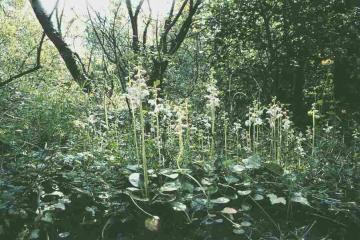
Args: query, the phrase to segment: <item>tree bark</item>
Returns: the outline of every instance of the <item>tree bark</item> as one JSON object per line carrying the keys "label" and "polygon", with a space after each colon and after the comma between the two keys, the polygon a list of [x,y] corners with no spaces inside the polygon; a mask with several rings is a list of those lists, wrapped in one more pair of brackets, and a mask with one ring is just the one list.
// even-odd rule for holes
{"label": "tree bark", "polygon": [[349,110],[356,111],[360,110],[359,104],[360,102],[360,78],[356,72],[356,66],[353,66],[352,64],[353,59],[352,56],[347,56],[343,57],[338,55],[335,59],[333,74],[334,74],[334,97],[346,111],[351,111]]}
{"label": "tree bark", "polygon": [[154,85],[155,81],[159,80],[160,81],[160,85],[158,86],[157,87],[161,89],[162,87],[163,82],[165,73],[166,70],[169,62],[165,60],[161,60],[153,59],[153,65],[149,80],[148,85],[152,87]]}
{"label": "tree bark", "polygon": [[60,33],[54,26],[51,20],[51,14],[48,14],[42,5],[40,0],[30,0],[31,5],[34,12],[45,33],[47,36],[57,49],[65,63],[68,70],[72,76],[75,82],[79,84],[85,92],[91,92],[91,84],[90,80],[87,75],[85,68],[80,58],[77,53],[72,51],[67,43],[65,42]]}
{"label": "tree bark", "polygon": [[294,89],[292,101],[292,106],[294,117],[294,124],[300,127],[304,127],[306,125],[307,121],[306,109],[305,105],[304,92],[304,88],[306,80],[305,73],[305,63],[302,59],[299,65],[301,66],[296,67],[296,69],[294,79]]}

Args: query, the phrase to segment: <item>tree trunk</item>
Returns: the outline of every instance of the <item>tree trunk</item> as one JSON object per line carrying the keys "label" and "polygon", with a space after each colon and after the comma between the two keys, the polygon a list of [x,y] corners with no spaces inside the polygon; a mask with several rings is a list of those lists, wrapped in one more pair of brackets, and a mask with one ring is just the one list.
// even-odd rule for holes
{"label": "tree trunk", "polygon": [[360,97],[355,93],[356,89],[355,86],[355,82],[350,76],[350,63],[345,58],[341,57],[336,57],[334,65],[334,96],[335,98],[345,110],[351,109],[351,108],[355,109],[359,102],[355,101]]}
{"label": "tree trunk", "polygon": [[51,20],[51,15],[47,13],[42,5],[40,0],[30,0],[31,5],[35,14],[45,33],[50,40],[55,46],[63,59],[68,70],[72,76],[75,81],[82,87],[85,92],[91,92],[91,85],[83,64],[82,63],[77,53],[72,51],[67,43],[65,42],[60,33],[54,26]]}
{"label": "tree trunk", "polygon": [[[161,89],[162,89],[163,85],[163,81],[165,76],[165,73],[169,63],[167,60],[161,60],[153,59],[153,66],[149,81],[148,86],[153,87],[155,82],[158,81],[159,81],[159,85],[157,87]],[[159,94],[161,95],[161,91]]]}
{"label": "tree trunk", "polygon": [[304,127],[306,125],[307,119],[305,103],[304,97],[305,75],[305,64],[303,60],[296,69],[294,79],[294,84],[292,102],[292,106],[294,117],[294,124],[300,127]]}

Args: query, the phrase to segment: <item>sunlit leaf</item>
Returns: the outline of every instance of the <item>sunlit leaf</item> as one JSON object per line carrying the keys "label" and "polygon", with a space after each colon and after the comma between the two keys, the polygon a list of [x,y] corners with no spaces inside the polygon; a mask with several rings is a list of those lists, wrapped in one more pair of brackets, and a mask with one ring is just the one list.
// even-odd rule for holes
{"label": "sunlit leaf", "polygon": [[242,165],[235,165],[232,167],[232,171],[236,173],[240,173],[244,171],[245,169],[246,168]]}
{"label": "sunlit leaf", "polygon": [[212,183],[208,178],[204,178],[201,180],[201,184],[205,186],[209,186],[213,184]]}
{"label": "sunlit leaf", "polygon": [[160,218],[157,216],[153,216],[155,217],[147,218],[145,221],[145,227],[150,231],[155,232],[159,230],[160,228]]}
{"label": "sunlit leaf", "polygon": [[236,214],[237,212],[237,210],[233,208],[225,207],[221,212],[225,214],[227,214],[231,215],[232,214]]}
{"label": "sunlit leaf", "polygon": [[279,164],[275,163],[266,163],[265,166],[267,169],[274,173],[278,175],[283,175],[284,171],[282,167]]}
{"label": "sunlit leaf", "polygon": [[40,229],[35,229],[33,230],[32,230],[30,235],[30,239],[38,239],[40,236]]}
{"label": "sunlit leaf", "polygon": [[170,192],[178,190],[181,186],[179,183],[180,182],[169,182],[165,183],[162,187],[161,185],[160,191],[163,192]]}
{"label": "sunlit leaf", "polygon": [[241,210],[244,211],[249,211],[251,209],[251,205],[246,204],[242,204],[241,206]]}
{"label": "sunlit leaf", "polygon": [[138,191],[142,190],[141,189],[133,187],[127,187],[126,189],[132,192]]}
{"label": "sunlit leaf", "polygon": [[188,207],[184,204],[180,202],[174,202],[172,205],[173,209],[176,211],[185,211],[187,208]]}
{"label": "sunlit leaf", "polygon": [[284,197],[277,197],[277,195],[276,195],[272,193],[270,194],[265,195],[269,198],[272,205],[281,203],[285,205],[286,205],[286,201]]}
{"label": "sunlit leaf", "polygon": [[179,174],[178,173],[175,173],[171,174],[161,174],[171,179],[174,179],[178,178]]}
{"label": "sunlit leaf", "polygon": [[255,199],[253,200],[259,201],[264,199],[263,195],[259,194],[256,194],[253,198]]}
{"label": "sunlit leaf", "polygon": [[261,164],[261,160],[259,156],[258,155],[254,155],[248,158],[244,159],[243,158],[243,162],[245,166],[245,168],[250,169],[256,169],[260,168]]}
{"label": "sunlit leaf", "polygon": [[64,203],[58,202],[60,203],[57,203],[53,205],[56,209],[65,210],[66,208]]}
{"label": "sunlit leaf", "polygon": [[239,180],[239,179],[235,177],[230,175],[231,176],[226,176],[224,177],[226,181],[228,184],[232,184],[238,182]]}
{"label": "sunlit leaf", "polygon": [[55,191],[53,192],[45,195],[51,196],[55,196],[62,197],[65,195],[61,192],[59,191]]}
{"label": "sunlit leaf", "polygon": [[233,233],[239,235],[241,235],[245,233],[245,230],[244,230],[240,228],[235,228],[237,229],[233,229]]}
{"label": "sunlit leaf", "polygon": [[249,221],[242,221],[241,224],[241,226],[248,227],[252,225]]}
{"label": "sunlit leaf", "polygon": [[237,193],[241,196],[245,196],[250,194],[251,192],[251,190],[249,190],[239,191],[241,190],[237,191]]}
{"label": "sunlit leaf", "polygon": [[59,233],[59,237],[62,238],[66,238],[70,236],[70,232],[61,232],[63,233]]}
{"label": "sunlit leaf", "polygon": [[304,205],[310,206],[309,202],[308,202],[307,198],[303,197],[301,192],[296,192],[296,194],[295,192],[291,198],[291,201],[300,203]]}
{"label": "sunlit leaf", "polygon": [[95,216],[96,212],[96,211],[95,207],[91,207],[87,206],[86,208],[85,206],[85,210],[91,214],[93,216]]}
{"label": "sunlit leaf", "polygon": [[218,197],[220,198],[209,200],[213,203],[218,204],[225,204],[231,201],[229,200],[231,199],[229,199],[225,197]]}
{"label": "sunlit leaf", "polygon": [[129,181],[133,186],[138,188],[139,186],[140,188],[140,175],[141,177],[140,173],[132,173],[131,175],[130,173],[129,180]]}

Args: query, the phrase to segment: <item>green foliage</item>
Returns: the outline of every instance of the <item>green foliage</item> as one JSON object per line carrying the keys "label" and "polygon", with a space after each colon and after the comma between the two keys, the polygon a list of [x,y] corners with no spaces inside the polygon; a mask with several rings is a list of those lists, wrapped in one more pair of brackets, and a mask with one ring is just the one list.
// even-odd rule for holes
{"label": "green foliage", "polygon": [[[169,61],[168,72],[163,82],[154,80],[154,86],[148,86],[149,74],[141,69],[151,69],[152,55],[147,51],[124,58],[128,67],[137,66],[126,76],[128,87],[122,89],[116,82],[116,62],[108,66],[98,49],[94,50],[89,66],[95,80],[94,91],[89,94],[82,93],[70,80],[57,58],[51,56],[56,51],[46,44],[43,56],[44,68],[35,74],[26,76],[0,90],[0,239],[228,239],[354,239],[359,235],[360,127],[355,121],[344,121],[347,111],[358,114],[355,108],[347,108],[335,98],[336,80],[332,59],[354,43],[351,37],[337,35],[339,30],[352,29],[358,14],[355,8],[337,10],[337,2],[257,1],[212,1],[206,4],[189,37],[183,44],[192,50],[180,49]],[[39,31],[27,16],[18,23],[19,4],[11,7],[7,1],[6,8],[16,19],[0,14],[6,23],[0,26],[0,45],[5,49],[0,54],[0,78],[6,78],[19,70],[19,60],[26,56],[26,50],[36,45]],[[304,71],[305,81],[300,89],[301,110],[304,125],[299,125],[297,120],[298,101],[290,101],[300,69]],[[345,55],[346,61],[356,61],[356,54]],[[90,32],[87,40],[92,48],[96,45]],[[211,29],[201,30],[207,23]],[[350,75],[356,75],[358,71],[354,68]],[[117,36],[125,44],[127,39]],[[343,23],[336,27],[335,20]]]}
{"label": "green foliage", "polygon": [[[23,150],[14,162],[14,155],[7,155],[6,170],[15,169],[22,174],[6,172],[1,183],[2,194],[1,211],[4,220],[0,225],[8,238],[27,236],[36,239],[46,236],[72,236],[76,238],[92,238],[91,234],[111,239],[115,228],[128,224],[146,224],[143,230],[132,228],[120,233],[139,237],[150,231],[159,236],[167,236],[165,229],[175,229],[171,222],[182,227],[177,230],[177,236],[184,235],[188,228],[196,227],[199,231],[185,234],[189,239],[208,236],[216,238],[217,232],[235,239],[237,235],[262,237],[265,232],[271,232],[273,237],[286,238],[294,234],[299,237],[306,233],[297,230],[302,226],[308,226],[315,221],[327,221],[335,216],[331,209],[347,209],[350,213],[356,205],[348,205],[348,201],[358,201],[358,196],[350,187],[357,182],[355,173],[358,167],[349,153],[356,150],[337,147],[334,153],[334,146],[342,146],[336,129],[315,124],[317,131],[314,146],[312,132],[303,136],[294,129],[284,107],[275,102],[266,107],[257,102],[250,109],[244,128],[237,126],[244,122],[229,123],[228,143],[226,158],[222,145],[223,118],[215,118],[217,136],[212,144],[211,124],[207,116],[197,116],[197,112],[189,112],[189,118],[185,121],[184,108],[165,101],[158,106],[161,125],[160,135],[164,137],[159,160],[157,148],[151,146],[158,144],[156,132],[146,132],[144,140],[148,162],[146,166],[137,164],[136,153],[126,146],[133,146],[133,126],[131,121],[118,128],[119,123],[112,117],[118,111],[108,105],[108,123],[105,122],[104,104],[96,104],[95,96],[89,98],[72,88],[57,92],[52,86],[45,85],[39,90],[32,88],[23,89],[17,96],[9,95],[1,100],[11,106],[10,100],[23,102],[15,113],[16,119],[3,118],[2,139],[10,143],[15,152]],[[331,222],[340,228],[356,220],[344,212]],[[311,236],[323,236],[331,230],[314,226]],[[286,216],[289,207],[293,208],[290,226],[279,216]],[[145,121],[151,123],[154,109],[142,113]],[[334,197],[339,188],[350,191]],[[96,226],[93,233],[86,231],[86,226]],[[339,160],[330,161],[329,156],[343,156]],[[141,128],[136,120],[135,131],[141,134]],[[183,147],[178,145],[179,135],[184,139]],[[257,135],[253,135],[253,125],[258,126]],[[149,179],[145,186],[144,168]],[[166,154],[172,151],[174,156],[169,159]],[[211,154],[211,144],[217,146]],[[281,157],[276,153],[281,147]],[[17,131],[16,137],[9,135]],[[201,144],[201,138],[208,139]],[[203,136],[198,134],[202,128]],[[156,124],[149,127],[156,129]],[[180,169],[177,161],[181,161]],[[158,162],[163,158],[165,162]],[[121,221],[114,221],[120,217]],[[20,197],[25,192],[29,193]]]}

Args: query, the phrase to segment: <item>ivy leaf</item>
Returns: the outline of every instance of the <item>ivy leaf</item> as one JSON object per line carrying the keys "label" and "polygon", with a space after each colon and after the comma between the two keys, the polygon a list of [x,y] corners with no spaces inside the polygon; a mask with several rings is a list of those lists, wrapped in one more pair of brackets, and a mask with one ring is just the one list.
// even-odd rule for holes
{"label": "ivy leaf", "polygon": [[205,186],[211,186],[212,184],[211,180],[207,178],[203,178],[201,181],[201,184]]}
{"label": "ivy leaf", "polygon": [[60,202],[58,203],[57,203],[53,205],[55,209],[65,210],[66,208],[64,203]]}
{"label": "ivy leaf", "polygon": [[233,229],[233,233],[239,235],[241,235],[245,233],[245,230],[244,230],[240,228],[238,229]]}
{"label": "ivy leaf", "polygon": [[185,211],[187,208],[188,207],[184,204],[180,202],[174,202],[172,205],[173,209],[176,211]]}
{"label": "ivy leaf", "polygon": [[168,182],[164,184],[160,189],[161,192],[170,192],[178,190],[181,186],[178,182]]}
{"label": "ivy leaf", "polygon": [[227,214],[232,215],[237,213],[237,210],[233,208],[225,207],[221,212],[225,214]]}
{"label": "ivy leaf", "polygon": [[226,176],[224,177],[226,181],[228,184],[232,184],[238,182],[239,180],[239,179],[235,177],[230,175],[231,176]]}
{"label": "ivy leaf", "polygon": [[163,173],[161,174],[171,179],[175,179],[178,178],[179,174],[178,173],[174,173],[170,174]]}
{"label": "ivy leaf", "polygon": [[259,201],[264,199],[263,195],[259,194],[257,194],[254,196],[254,200]]}
{"label": "ivy leaf", "polygon": [[241,211],[249,211],[251,209],[251,205],[246,204],[242,204],[241,207]]}
{"label": "ivy leaf", "polygon": [[198,198],[194,199],[191,203],[191,207],[196,211],[199,211],[205,209],[207,206],[207,199]]}
{"label": "ivy leaf", "polygon": [[140,167],[140,166],[136,164],[137,165],[127,165],[127,167],[126,168],[132,171],[137,171]]}
{"label": "ivy leaf", "polygon": [[247,221],[243,221],[242,223],[241,221],[241,226],[246,227],[250,227],[252,225],[251,222]]}
{"label": "ivy leaf", "polygon": [[125,189],[131,192],[141,191],[140,190],[139,188],[132,187],[128,187]]}
{"label": "ivy leaf", "polygon": [[92,214],[90,215],[94,217],[96,213],[96,207],[92,206],[94,207],[90,207],[88,206],[84,208],[86,209],[85,210],[89,213]]}
{"label": "ivy leaf", "polygon": [[140,186],[140,173],[134,173],[130,174],[129,178],[129,182],[135,187],[139,188]]}
{"label": "ivy leaf", "polygon": [[241,196],[245,196],[250,194],[251,192],[251,190],[249,190],[239,191],[241,190],[237,191],[237,193]]}
{"label": "ivy leaf", "polygon": [[232,171],[236,173],[240,173],[244,171],[245,169],[246,168],[242,165],[235,165],[232,167]]}
{"label": "ivy leaf", "polygon": [[46,195],[49,196],[55,196],[62,197],[65,195],[61,192],[59,191],[55,191]]}
{"label": "ivy leaf", "polygon": [[291,199],[291,201],[300,203],[304,205],[310,206],[309,202],[308,202],[307,198],[303,197],[301,192],[298,192],[294,193]]}
{"label": "ivy leaf", "polygon": [[38,239],[40,236],[40,229],[36,229],[32,230],[32,231],[30,235],[30,239]]}
{"label": "ivy leaf", "polygon": [[59,233],[59,237],[62,238],[66,238],[70,236],[70,233],[68,232],[61,232],[63,233]]}
{"label": "ivy leaf", "polygon": [[244,159],[243,158],[243,162],[245,166],[245,168],[250,169],[256,169],[260,168],[261,164],[261,160],[259,156],[258,155],[254,155],[248,158]]}
{"label": "ivy leaf", "polygon": [[225,204],[231,201],[229,200],[231,199],[229,199],[225,197],[218,197],[220,198],[209,200],[213,203],[220,204]]}
{"label": "ivy leaf", "polygon": [[269,198],[272,205],[281,203],[285,205],[286,205],[286,201],[285,198],[281,197],[276,197],[278,196],[272,193],[270,194],[265,195]]}
{"label": "ivy leaf", "polygon": [[269,170],[275,174],[279,175],[280,176],[284,174],[284,170],[283,169],[279,164],[275,163],[266,163],[265,167]]}

